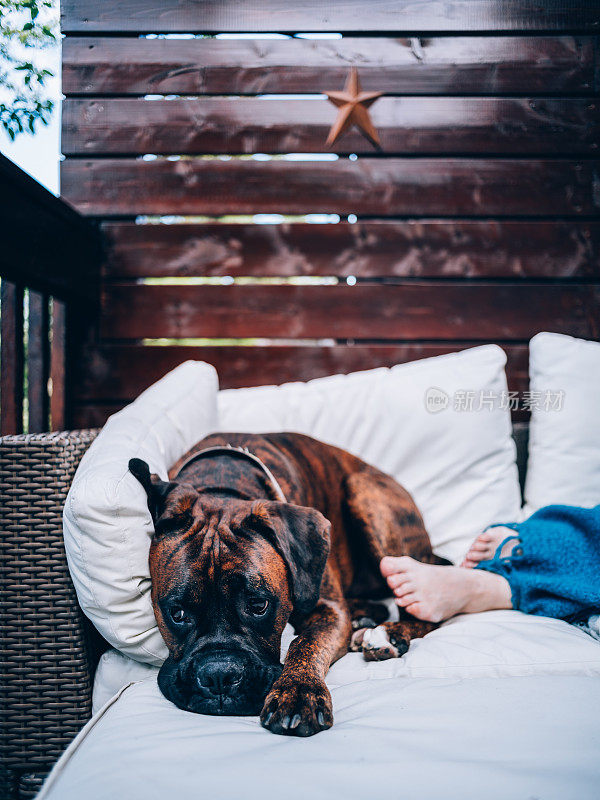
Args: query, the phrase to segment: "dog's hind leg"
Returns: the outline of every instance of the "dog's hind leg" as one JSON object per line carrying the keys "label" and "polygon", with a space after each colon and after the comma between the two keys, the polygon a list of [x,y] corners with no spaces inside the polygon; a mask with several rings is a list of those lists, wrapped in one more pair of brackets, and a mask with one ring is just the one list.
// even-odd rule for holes
{"label": "dog's hind leg", "polygon": [[390,621],[373,628],[366,627],[355,631],[352,636],[350,647],[353,651],[362,652],[366,660],[373,661],[386,660],[392,658],[399,658],[407,652],[412,639],[421,638],[436,628],[437,624],[410,618],[394,622]]}
{"label": "dog's hind leg", "polygon": [[352,627],[354,631],[361,628],[373,628],[389,619],[390,613],[388,607],[382,603],[370,600],[358,599],[347,599],[352,621]]}
{"label": "dog's hind leg", "polygon": [[[366,544],[367,556],[364,567],[368,567],[372,581],[378,581],[381,591],[391,595],[391,591],[381,573],[379,565],[383,556],[400,556],[407,555],[426,563],[440,564],[449,563],[433,554],[430,541],[421,515],[411,495],[391,477],[371,466],[347,477],[345,501],[352,527],[352,534]],[[367,660],[381,660],[400,657],[408,650],[411,639],[420,638],[436,628],[436,624],[418,620],[400,609],[400,622],[384,622],[374,627],[363,626],[353,632],[350,648],[362,652]]]}
{"label": "dog's hind leg", "polygon": [[356,534],[363,537],[379,574],[379,561],[385,556],[395,556],[408,555],[419,560],[429,560],[433,556],[429,539],[422,517],[411,495],[391,477],[373,467],[367,467],[361,471],[348,476],[345,485],[345,502]]}

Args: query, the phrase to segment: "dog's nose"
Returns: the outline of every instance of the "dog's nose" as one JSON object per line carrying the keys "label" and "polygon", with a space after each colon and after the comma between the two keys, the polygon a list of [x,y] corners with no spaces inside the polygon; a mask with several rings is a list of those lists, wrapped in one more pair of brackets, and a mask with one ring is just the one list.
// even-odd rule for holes
{"label": "dog's nose", "polygon": [[198,668],[197,680],[201,689],[207,690],[214,695],[228,695],[232,693],[241,682],[243,674],[243,670],[241,666],[228,661],[216,661],[212,660]]}

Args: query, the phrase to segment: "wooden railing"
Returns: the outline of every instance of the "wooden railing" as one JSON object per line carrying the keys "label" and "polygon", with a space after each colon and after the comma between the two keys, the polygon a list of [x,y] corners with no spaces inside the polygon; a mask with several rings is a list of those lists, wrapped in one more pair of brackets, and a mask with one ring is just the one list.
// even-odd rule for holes
{"label": "wooden railing", "polygon": [[68,386],[68,354],[72,337],[76,335],[77,321],[95,316],[99,295],[100,237],[93,225],[31,178],[6,158],[0,155],[0,196],[4,199],[0,220],[1,338],[0,429],[1,435],[62,429],[68,422],[69,399]]}

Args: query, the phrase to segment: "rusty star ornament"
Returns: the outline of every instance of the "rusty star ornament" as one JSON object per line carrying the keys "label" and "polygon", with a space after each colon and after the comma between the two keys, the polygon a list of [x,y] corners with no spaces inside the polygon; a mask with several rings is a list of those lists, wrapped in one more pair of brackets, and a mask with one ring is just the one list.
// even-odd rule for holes
{"label": "rusty star ornament", "polygon": [[371,120],[367,109],[384,93],[380,92],[366,92],[362,91],[357,69],[352,66],[343,91],[337,91],[325,92],[327,99],[339,108],[337,117],[329,132],[326,145],[330,147],[337,141],[339,137],[354,124],[375,148],[381,149],[378,133]]}

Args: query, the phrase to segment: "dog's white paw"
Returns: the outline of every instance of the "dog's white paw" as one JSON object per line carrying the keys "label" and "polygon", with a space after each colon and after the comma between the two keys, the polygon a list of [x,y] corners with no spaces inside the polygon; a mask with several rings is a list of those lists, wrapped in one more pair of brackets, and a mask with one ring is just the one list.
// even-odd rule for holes
{"label": "dog's white paw", "polygon": [[375,661],[386,660],[392,658],[398,658],[401,654],[397,647],[391,642],[385,626],[381,625],[374,628],[365,628],[355,631],[352,637],[350,646],[351,650],[358,652],[362,651],[366,660]]}

